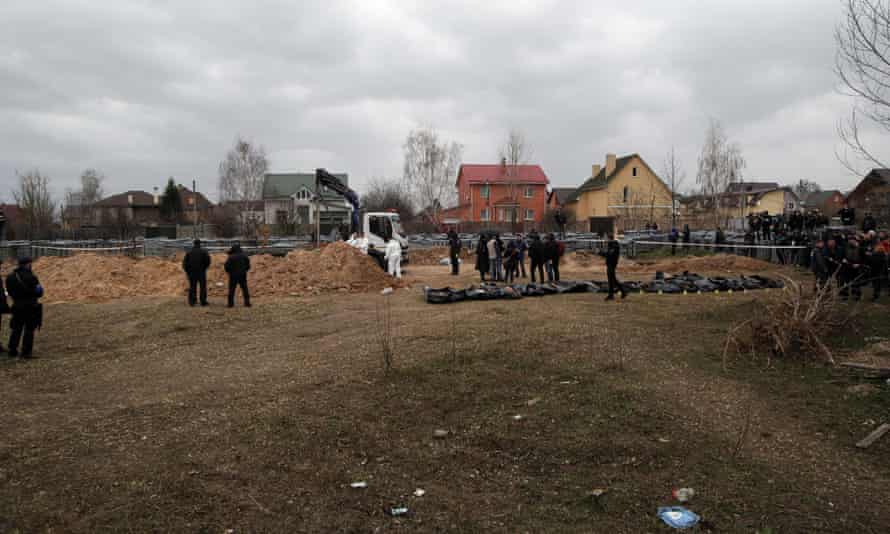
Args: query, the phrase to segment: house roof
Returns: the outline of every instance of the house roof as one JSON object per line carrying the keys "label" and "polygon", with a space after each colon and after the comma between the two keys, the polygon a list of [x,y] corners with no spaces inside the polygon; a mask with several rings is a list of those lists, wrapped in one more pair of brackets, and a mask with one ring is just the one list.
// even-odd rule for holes
{"label": "house roof", "polygon": [[[188,199],[194,194],[191,190],[179,183],[178,187],[180,195],[180,198],[184,208],[191,208]],[[198,210],[205,210],[211,208],[213,205],[201,192],[196,192],[197,198]]]}
{"label": "house roof", "polygon": [[463,176],[468,183],[505,183],[536,184],[545,185],[549,184],[549,180],[540,165],[516,165],[488,164],[462,164],[458,174],[458,183]]}
{"label": "house roof", "polygon": [[[615,169],[607,177],[605,167],[602,167],[597,175],[589,177],[585,182],[566,198],[565,202],[572,202],[577,201],[581,194],[587,191],[602,189],[606,187],[611,179],[619,174],[624,168],[629,163],[635,158],[638,158],[648,169],[648,165],[636,152],[616,159]],[[649,168],[650,172],[657,177],[657,174]]]}
{"label": "house roof", "polygon": [[[265,173],[264,178],[262,199],[270,199],[290,197],[304,188],[312,194],[315,190],[315,173]],[[322,192],[322,197],[326,199],[337,199],[342,198],[336,193],[326,190]],[[340,180],[343,184],[348,186],[348,174],[344,173],[335,173],[334,176]]]}
{"label": "house roof", "polygon": [[755,193],[763,191],[772,191],[780,188],[779,184],[774,182],[739,182],[735,183],[731,183],[727,188],[727,192],[731,193],[748,192]]}
{"label": "house roof", "polygon": [[571,187],[562,187],[558,188],[553,188],[548,199],[548,202],[555,195],[556,200],[559,205],[563,205],[571,195],[575,192],[577,188]]}
{"label": "house roof", "polygon": [[15,221],[19,217],[20,213],[20,207],[16,204],[0,204],[0,215],[6,218],[7,221]]}
{"label": "house roof", "polygon": [[249,201],[226,200],[228,201],[220,202],[219,207],[223,208],[228,207],[233,207],[240,210],[251,211],[264,211],[264,202],[261,200],[252,201],[248,200]]}
{"label": "house roof", "polygon": [[822,191],[816,192],[811,193],[804,199],[806,204],[810,206],[817,206],[823,204],[835,194],[844,195],[838,190],[830,190],[826,191]]}
{"label": "house roof", "polygon": [[[109,196],[97,202],[94,206],[101,207],[155,207],[153,195],[144,191],[132,190]],[[129,202],[132,197],[132,203]]]}

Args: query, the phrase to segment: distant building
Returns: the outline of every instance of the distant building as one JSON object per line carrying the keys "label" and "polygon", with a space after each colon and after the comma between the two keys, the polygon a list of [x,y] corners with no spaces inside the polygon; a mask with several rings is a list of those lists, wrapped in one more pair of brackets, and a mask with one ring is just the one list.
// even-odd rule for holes
{"label": "distant building", "polygon": [[567,200],[576,191],[577,187],[554,187],[548,194],[548,199],[547,206],[549,210],[555,210],[559,208],[564,208]]}
{"label": "distant building", "polygon": [[443,211],[440,216],[445,224],[469,223],[483,227],[497,225],[511,226],[517,229],[529,229],[540,224],[543,220],[547,207],[549,180],[540,165],[508,165],[503,160],[501,164],[462,164],[457,177],[456,185],[458,192],[458,206]]}
{"label": "distant building", "polygon": [[[760,214],[765,212],[770,215],[778,215],[792,212],[801,209],[801,201],[790,187],[785,187],[773,182],[743,182],[730,185],[725,193],[720,194],[717,199],[720,218],[727,220],[734,219],[738,221],[745,218],[750,214]],[[680,214],[682,218],[687,219],[706,218],[714,215],[715,201],[711,195],[693,195],[682,198],[680,202]]]}
{"label": "distant building", "polygon": [[802,200],[803,207],[807,210],[817,210],[821,213],[830,217],[834,216],[842,209],[843,205],[846,200],[845,196],[839,190],[829,190],[810,193]]}
{"label": "distant building", "polygon": [[[603,221],[610,219],[618,229],[642,229],[646,224],[655,222],[664,227],[670,223],[672,209],[672,197],[670,189],[665,183],[637,153],[618,158],[615,154],[606,154],[605,166],[593,163],[590,175],[565,201],[565,206],[574,213],[577,222],[584,230],[599,231],[594,227],[603,227]],[[589,222],[590,228],[583,227],[585,220]]]}
{"label": "distant building", "polygon": [[[279,233],[290,227],[316,225],[314,200],[315,192],[315,173],[267,173],[264,177],[262,199],[264,206],[264,220],[266,224],[274,225]],[[320,225],[322,233],[328,233],[342,224],[349,224],[352,210],[351,205],[339,194],[323,188],[321,196],[322,200],[320,208]],[[348,187],[348,173],[333,174]]]}
{"label": "distant building", "polygon": [[92,210],[92,225],[98,227],[126,227],[130,231],[135,231],[140,228],[174,223],[183,224],[193,224],[196,214],[198,224],[206,223],[213,205],[201,192],[195,193],[188,188],[180,184],[178,188],[180,200],[180,212],[177,220],[167,221],[160,215],[161,195],[139,190],[132,190],[106,197],[94,204]]}
{"label": "distant building", "polygon": [[890,224],[890,169],[872,169],[847,196],[846,199],[850,207],[855,208],[857,221],[861,221],[867,213],[871,213],[879,222],[883,226]]}

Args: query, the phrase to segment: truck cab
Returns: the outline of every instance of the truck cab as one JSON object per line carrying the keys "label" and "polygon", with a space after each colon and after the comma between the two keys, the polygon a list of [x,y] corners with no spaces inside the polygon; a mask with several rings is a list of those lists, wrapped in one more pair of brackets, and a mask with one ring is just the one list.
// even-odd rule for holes
{"label": "truck cab", "polygon": [[386,211],[384,212],[367,212],[362,215],[362,231],[368,240],[369,247],[373,246],[376,250],[383,251],[385,247],[385,237],[389,236],[397,240],[402,248],[402,263],[408,263],[408,242],[403,233],[400,223],[399,213]]}

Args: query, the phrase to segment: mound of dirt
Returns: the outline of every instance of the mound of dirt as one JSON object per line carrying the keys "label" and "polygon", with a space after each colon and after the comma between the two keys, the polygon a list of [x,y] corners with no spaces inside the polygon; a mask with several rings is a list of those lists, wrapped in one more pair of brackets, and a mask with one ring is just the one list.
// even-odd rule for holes
{"label": "mound of dirt", "polygon": [[[433,247],[429,248],[414,248],[410,249],[410,263],[413,265],[438,265],[443,258],[449,258],[449,251],[448,247]],[[471,256],[469,250],[465,247],[461,249],[460,257],[465,263]]]}
{"label": "mound of dirt", "polygon": [[[181,259],[139,258],[79,254],[68,257],[42,257],[35,261],[33,268],[46,290],[45,302],[72,301],[98,301],[139,296],[183,296],[187,289],[186,277],[181,269]],[[262,255],[252,256],[249,280],[251,293],[259,297],[316,294],[335,291],[346,292],[363,292],[405,285],[381,270],[374,260],[342,242],[336,242],[317,250],[302,250],[290,252],[285,258]],[[227,277],[224,270],[225,254],[214,254],[208,274],[208,291],[211,295],[224,296],[227,292]]]}
{"label": "mound of dirt", "polygon": [[757,272],[774,268],[777,266],[768,262],[744,256],[721,254],[707,256],[660,259],[650,264],[635,264],[626,266],[625,270],[632,272],[649,271],[662,271],[668,273],[679,273],[684,271],[697,272],[706,272],[723,271],[734,272],[738,271]]}

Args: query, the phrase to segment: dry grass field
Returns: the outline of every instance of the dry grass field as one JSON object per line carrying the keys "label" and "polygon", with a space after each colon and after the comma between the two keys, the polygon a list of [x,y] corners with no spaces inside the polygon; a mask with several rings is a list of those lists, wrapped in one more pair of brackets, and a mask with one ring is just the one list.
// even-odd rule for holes
{"label": "dry grass field", "polygon": [[[668,532],[655,515],[657,507],[672,504],[671,489],[691,486],[697,493],[687,506],[704,518],[698,532],[887,532],[890,436],[863,451],[854,444],[890,414],[890,386],[878,381],[868,388],[827,368],[740,358],[724,371],[720,353],[729,324],[751,314],[754,299],[771,299],[771,291],[713,295],[631,295],[626,301],[605,303],[601,295],[581,294],[436,306],[423,303],[420,287],[456,284],[444,266],[418,266],[408,269],[412,286],[387,297],[374,293],[256,298],[254,308],[226,309],[217,297],[209,308],[188,308],[183,299],[143,297],[100,303],[48,304],[33,361],[0,360],[0,532]],[[860,348],[868,336],[884,335],[887,304],[861,304],[866,313],[857,331],[832,343],[841,352]],[[384,374],[377,312],[385,297],[391,299],[395,368]],[[577,265],[562,277],[604,278]],[[385,512],[392,506],[407,506],[408,515],[393,518]],[[460,285],[475,279],[465,268]],[[367,481],[367,488],[350,488],[354,481]]]}

